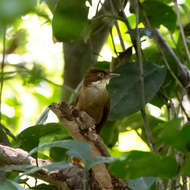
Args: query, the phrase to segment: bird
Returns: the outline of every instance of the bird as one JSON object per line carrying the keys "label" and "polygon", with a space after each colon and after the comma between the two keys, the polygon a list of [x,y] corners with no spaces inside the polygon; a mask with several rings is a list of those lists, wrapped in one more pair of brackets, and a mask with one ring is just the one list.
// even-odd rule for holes
{"label": "bird", "polygon": [[101,69],[95,69],[93,68],[88,71],[84,78],[82,86],[76,101],[76,107],[78,110],[87,112],[90,116],[94,119],[96,127],[96,132],[99,133],[103,127],[108,118],[108,117],[110,110],[110,97],[109,93],[106,88],[110,80],[114,77],[119,77],[120,75],[116,73],[111,73]]}

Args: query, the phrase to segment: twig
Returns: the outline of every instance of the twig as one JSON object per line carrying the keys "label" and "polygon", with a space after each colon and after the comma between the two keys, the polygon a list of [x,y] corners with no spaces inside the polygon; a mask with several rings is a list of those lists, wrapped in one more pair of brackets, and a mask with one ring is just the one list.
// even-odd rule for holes
{"label": "twig", "polygon": [[[120,13],[120,15],[122,19],[122,21],[126,24],[127,28],[129,31],[132,30],[132,27],[131,27],[127,17],[123,9],[122,9]],[[137,52],[137,43],[135,37],[130,33],[129,32],[131,40],[136,52]]]}
{"label": "twig", "polygon": [[118,21],[116,21],[115,24],[118,34],[120,41],[121,46],[123,51],[125,50],[125,47],[123,39],[119,28]]}
{"label": "twig", "polygon": [[4,26],[3,33],[3,56],[1,66],[1,79],[0,83],[1,81],[0,92],[0,122],[1,124],[1,119],[2,115],[1,110],[2,112],[1,108],[2,110],[2,95],[3,91],[4,77],[4,69],[5,63],[6,49],[6,26]]}
{"label": "twig", "polygon": [[112,29],[110,29],[110,34],[113,46],[114,51],[117,57],[118,54],[115,46],[115,44],[113,37],[112,30]]}
{"label": "twig", "polygon": [[[53,85],[58,87],[62,87],[62,85],[60,85],[56,83],[55,83],[52,81],[46,78],[43,78],[43,80]],[[66,88],[69,89],[70,89],[70,87]]]}
{"label": "twig", "polygon": [[178,93],[176,93],[177,98],[179,102],[179,104],[188,121],[190,121],[190,118],[183,105],[183,95],[182,98],[180,98]]}
{"label": "twig", "polygon": [[145,131],[147,136],[148,143],[150,147],[151,150],[154,151],[152,135],[150,127],[148,118],[146,113],[145,106],[145,96],[144,79],[144,75],[143,64],[141,48],[140,36],[138,28],[139,20],[139,9],[138,0],[135,1],[137,2],[136,5],[137,5],[135,10],[136,14],[136,34],[137,40],[136,38],[137,46],[137,56],[139,64],[140,75],[141,93],[141,101],[142,107],[141,111],[144,122]]}
{"label": "twig", "polygon": [[11,138],[15,140],[16,138],[7,127],[5,127],[1,122],[0,124],[1,128],[6,132],[6,134],[10,136]]}
{"label": "twig", "polygon": [[[172,57],[176,63],[177,64],[182,76],[185,78],[189,78],[190,76],[189,70],[186,66],[182,64],[180,60],[176,55],[174,51],[172,49],[168,44],[167,42],[160,33],[157,29],[152,29],[153,34],[153,38],[157,45],[158,45],[159,49],[161,49],[165,52],[168,52]],[[140,4],[141,8],[142,9],[145,20],[145,23],[144,23],[146,27],[151,28],[152,28],[148,17],[147,16],[146,12],[145,12],[143,7],[142,4]],[[183,85],[184,87],[184,84]]]}
{"label": "twig", "polygon": [[[125,48],[125,47],[123,39],[119,28],[118,22],[117,19],[114,23],[115,26],[118,34],[121,46],[124,52]],[[110,5],[113,12],[117,12],[116,8],[115,8],[112,0],[110,0]]]}
{"label": "twig", "polygon": [[36,123],[36,125],[38,125],[43,124],[46,120],[48,116],[50,108],[49,110],[49,106],[48,108],[47,106],[40,116]]}
{"label": "twig", "polygon": [[160,51],[161,52],[163,61],[171,75],[176,81],[177,83],[181,88],[186,95],[186,90],[181,82],[176,75],[172,70],[167,60],[163,50],[161,48]]}
{"label": "twig", "polygon": [[102,4],[101,0],[99,0],[96,8],[96,12],[95,17],[98,13],[98,10],[100,5],[102,5]]}
{"label": "twig", "polygon": [[169,33],[170,37],[172,42],[173,42],[173,43],[176,48],[177,45],[174,38],[172,33],[170,31]]}
{"label": "twig", "polygon": [[179,26],[180,28],[181,34],[184,44],[184,45],[189,62],[190,60],[190,54],[187,44],[185,35],[184,30],[182,23],[182,22],[179,9],[178,5],[177,0],[174,0],[174,2],[175,6],[178,19]]}
{"label": "twig", "polygon": [[82,85],[83,81],[83,79],[78,85],[74,91],[72,93],[69,100],[69,104],[71,104],[78,93]]}

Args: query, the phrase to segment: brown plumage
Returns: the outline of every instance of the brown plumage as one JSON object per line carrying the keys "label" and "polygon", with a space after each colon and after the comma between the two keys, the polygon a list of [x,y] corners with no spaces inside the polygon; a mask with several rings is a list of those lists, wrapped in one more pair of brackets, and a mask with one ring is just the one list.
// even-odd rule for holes
{"label": "brown plumage", "polygon": [[105,123],[108,117],[110,108],[110,99],[109,94],[106,88],[106,86],[108,83],[110,78],[110,74],[108,72],[98,69],[91,69],[86,75],[84,79],[83,84],[78,97],[77,99],[76,106],[78,109],[86,112],[95,120],[96,124],[96,130],[98,134]]}

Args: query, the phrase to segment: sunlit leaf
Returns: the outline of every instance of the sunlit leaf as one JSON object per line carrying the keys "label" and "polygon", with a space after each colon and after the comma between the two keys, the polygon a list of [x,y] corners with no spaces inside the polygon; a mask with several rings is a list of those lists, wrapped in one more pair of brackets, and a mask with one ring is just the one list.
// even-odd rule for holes
{"label": "sunlit leaf", "polygon": [[85,1],[83,0],[78,1],[74,0],[62,0],[60,1],[59,1],[55,11],[52,23],[53,33],[56,39],[63,42],[71,42],[73,41],[81,38],[83,34],[83,32],[87,23],[88,9],[85,5]]}

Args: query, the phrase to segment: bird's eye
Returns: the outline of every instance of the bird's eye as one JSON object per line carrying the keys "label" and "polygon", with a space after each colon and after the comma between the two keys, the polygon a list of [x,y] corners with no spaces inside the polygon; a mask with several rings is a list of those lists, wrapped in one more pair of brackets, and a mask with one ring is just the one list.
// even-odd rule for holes
{"label": "bird's eye", "polygon": [[104,77],[104,73],[98,73],[98,77],[103,78]]}

